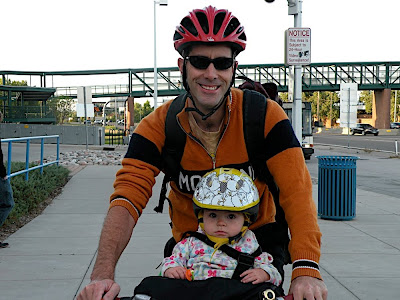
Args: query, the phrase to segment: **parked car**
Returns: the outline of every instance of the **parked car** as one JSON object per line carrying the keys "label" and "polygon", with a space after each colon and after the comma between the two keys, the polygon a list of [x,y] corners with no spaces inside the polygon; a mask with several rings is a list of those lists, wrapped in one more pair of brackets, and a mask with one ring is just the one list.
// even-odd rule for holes
{"label": "parked car", "polygon": [[365,135],[368,134],[372,134],[375,136],[377,136],[379,134],[379,130],[371,125],[369,124],[360,124],[359,122],[355,128],[351,128],[350,130],[353,136],[356,133]]}
{"label": "parked car", "polygon": [[390,124],[390,128],[393,129],[400,129],[400,122],[393,122]]}
{"label": "parked car", "polygon": [[92,121],[90,120],[84,120],[84,124],[92,124]]}
{"label": "parked car", "polygon": [[103,124],[103,120],[101,119],[96,119],[95,121],[94,119],[94,124],[104,125]]}

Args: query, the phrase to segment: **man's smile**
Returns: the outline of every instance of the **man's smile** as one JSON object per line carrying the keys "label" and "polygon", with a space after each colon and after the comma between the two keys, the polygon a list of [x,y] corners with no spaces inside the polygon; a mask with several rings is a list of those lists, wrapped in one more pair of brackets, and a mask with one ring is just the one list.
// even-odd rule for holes
{"label": "man's smile", "polygon": [[219,86],[212,86],[199,84],[203,89],[210,90],[214,90],[218,89]]}

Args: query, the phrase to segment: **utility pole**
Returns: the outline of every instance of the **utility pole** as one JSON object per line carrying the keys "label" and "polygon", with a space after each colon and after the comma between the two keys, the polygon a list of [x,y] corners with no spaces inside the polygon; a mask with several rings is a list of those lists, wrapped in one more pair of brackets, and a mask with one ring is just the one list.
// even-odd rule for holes
{"label": "utility pole", "polygon": [[394,109],[394,116],[393,118],[394,122],[397,122],[397,90],[395,90],[395,94]]}
{"label": "utility pole", "polygon": [[320,115],[319,109],[320,107],[320,93],[318,90],[317,95],[317,121],[319,125]]}
{"label": "utility pole", "polygon": [[86,135],[86,150],[88,150],[88,122],[87,117],[86,94],[86,88],[84,85],[83,90],[84,107],[84,119]]}
{"label": "utility pole", "polygon": [[[287,53],[285,50],[285,64],[294,65],[293,103],[292,114],[292,125],[296,136],[300,143],[303,139],[302,134],[302,65],[305,63],[288,63]],[[302,4],[303,0],[287,0],[288,4],[288,15],[294,15],[294,29],[301,29],[302,23]],[[302,51],[300,50],[301,56],[300,55],[298,50],[297,54],[301,57],[307,57],[310,62],[310,49]],[[307,37],[311,37],[310,33],[310,29],[306,30],[300,30],[302,34],[306,33]],[[304,45],[306,46],[310,46],[309,39]],[[274,0],[264,0],[269,3],[275,2]],[[302,60],[302,62],[309,61],[307,60]],[[293,51],[293,49],[289,49],[289,51]],[[287,46],[287,40],[286,42],[286,48]],[[292,47],[295,49],[297,47]],[[298,32],[295,34],[299,34]]]}
{"label": "utility pole", "polygon": [[333,98],[332,100],[333,96],[333,92],[330,92],[330,125],[331,129],[333,127],[332,124],[332,112]]}
{"label": "utility pole", "polygon": [[[296,136],[301,144],[302,138],[302,65],[294,65],[294,85],[292,119],[292,123],[294,130]],[[302,24],[302,0],[288,0],[288,15],[294,15],[294,28],[301,28]]]}

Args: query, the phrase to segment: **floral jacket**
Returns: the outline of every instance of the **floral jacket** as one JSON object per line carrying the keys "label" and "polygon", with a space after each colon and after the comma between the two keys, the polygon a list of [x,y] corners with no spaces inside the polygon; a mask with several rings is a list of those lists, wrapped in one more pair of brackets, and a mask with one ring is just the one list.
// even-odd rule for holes
{"label": "floral jacket", "polygon": [[[231,278],[237,265],[237,261],[218,249],[214,254],[214,249],[208,245],[194,237],[188,237],[179,242],[174,248],[171,256],[163,259],[161,274],[163,275],[168,268],[181,266],[191,270],[193,280],[204,280],[213,277]],[[261,268],[269,274],[270,278],[269,282],[279,286],[282,280],[281,276],[277,269],[272,265],[273,257],[269,254],[265,252],[255,258],[254,268]],[[251,230],[247,230],[244,236],[236,243],[230,246],[241,252],[250,254],[257,250],[259,246],[255,236]],[[205,234],[199,227],[198,232]]]}

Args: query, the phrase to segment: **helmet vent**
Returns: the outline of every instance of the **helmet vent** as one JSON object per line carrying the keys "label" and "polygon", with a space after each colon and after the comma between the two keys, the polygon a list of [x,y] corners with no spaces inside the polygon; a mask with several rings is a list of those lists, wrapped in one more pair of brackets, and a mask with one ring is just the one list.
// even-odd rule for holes
{"label": "helmet vent", "polygon": [[240,23],[237,18],[232,18],[229,23],[224,33],[224,37],[226,37],[228,36],[237,29],[240,25]]}
{"label": "helmet vent", "polygon": [[213,34],[216,35],[219,31],[225,18],[226,14],[226,12],[221,12],[217,14],[216,14],[214,23]]}
{"label": "helmet vent", "polygon": [[225,192],[227,189],[227,182],[220,182],[220,191],[221,193],[225,193]]}
{"label": "helmet vent", "polygon": [[196,29],[194,24],[193,24],[192,20],[191,20],[187,17],[186,17],[181,21],[181,25],[193,35],[196,36],[198,36],[198,33]]}
{"label": "helmet vent", "polygon": [[202,12],[196,12],[196,16],[201,26],[204,33],[207,34],[209,33],[209,28],[207,16]]}
{"label": "helmet vent", "polygon": [[237,187],[235,188],[239,189],[243,187],[244,185],[244,181],[241,179],[239,179],[237,183]]}
{"label": "helmet vent", "polygon": [[248,40],[247,39],[245,33],[244,32],[237,38],[244,41]]}
{"label": "helmet vent", "polygon": [[178,29],[181,33],[185,34],[185,30],[180,26],[179,25]]}
{"label": "helmet vent", "polygon": [[183,37],[181,34],[176,31],[174,35],[173,40],[176,41],[182,39]]}

